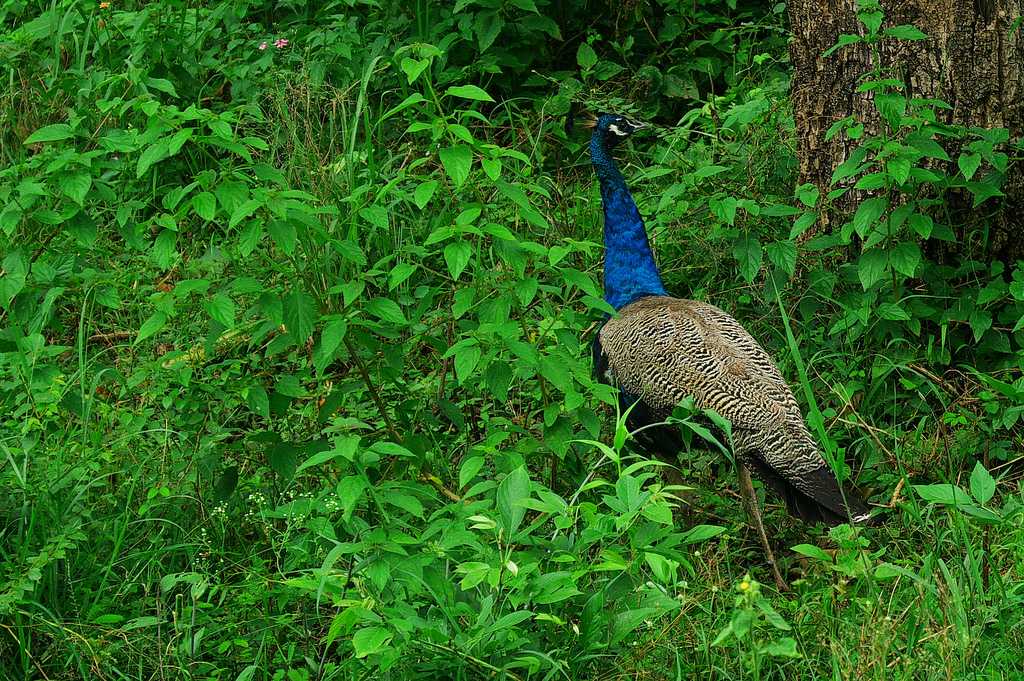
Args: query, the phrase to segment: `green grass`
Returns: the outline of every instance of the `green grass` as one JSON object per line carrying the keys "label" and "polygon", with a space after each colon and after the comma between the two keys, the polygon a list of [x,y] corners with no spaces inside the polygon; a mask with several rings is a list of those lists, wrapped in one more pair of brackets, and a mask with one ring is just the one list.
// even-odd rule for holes
{"label": "green grass", "polygon": [[[1014,679],[1024,650],[1024,531],[1020,485],[1019,350],[1011,332],[1002,351],[971,343],[969,322],[924,320],[920,336],[876,318],[860,327],[848,323],[864,296],[848,249],[799,250],[798,268],[788,274],[767,254],[748,272],[749,247],[791,242],[795,149],[780,59],[761,71],[738,61],[781,46],[756,28],[778,20],[745,8],[720,16],[670,8],[703,26],[735,30],[737,54],[715,57],[723,75],[719,93],[648,109],[663,125],[659,135],[623,151],[624,168],[650,226],[670,290],[717,304],[738,317],[778,360],[830,456],[882,510],[884,526],[827,532],[788,518],[777,499],[767,498],[766,520],[793,594],[776,594],[725,456],[697,443],[679,459],[688,490],[667,487],[656,465],[630,451],[609,390],[590,378],[590,335],[600,319],[601,206],[580,140],[564,137],[559,97],[508,66],[501,76],[482,66],[501,47],[481,47],[485,8],[409,23],[398,8],[296,12],[253,5],[192,8],[164,3],[98,10],[62,3],[0,12],[6,82],[23,83],[24,97],[0,95],[0,254],[0,678],[21,679],[746,679]],[[641,97],[639,80],[599,80],[583,53],[577,73],[594,98]],[[544,52],[550,37],[533,45],[535,68],[546,75],[565,67]],[[447,62],[420,45],[458,34]],[[449,87],[476,84],[500,102],[449,94]],[[293,47],[260,51],[255,44],[284,34]],[[934,296],[951,310],[961,303],[960,287]],[[664,55],[637,47],[631,58],[658,65]],[[415,79],[402,58],[433,60]],[[68,123],[42,141],[23,143],[34,131]],[[1006,291],[985,310],[1012,312]],[[600,57],[615,60],[609,24]],[[724,219],[728,197],[749,202]],[[554,14],[568,37],[576,18]],[[186,135],[176,153],[158,145]],[[671,49],[694,50],[684,35]]]}

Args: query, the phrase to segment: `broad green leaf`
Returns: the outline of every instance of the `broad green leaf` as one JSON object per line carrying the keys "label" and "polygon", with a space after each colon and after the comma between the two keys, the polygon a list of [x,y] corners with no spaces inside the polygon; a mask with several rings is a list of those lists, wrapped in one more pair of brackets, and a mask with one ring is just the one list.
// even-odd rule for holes
{"label": "broad green leaf", "polygon": [[347,322],[343,319],[333,319],[324,326],[320,340],[315,349],[313,358],[315,370],[321,375],[333,359],[336,351],[343,339],[347,331]]}
{"label": "broad green leaf", "polygon": [[763,252],[762,246],[757,238],[749,235],[740,237],[733,243],[733,254],[739,264],[740,273],[747,282],[752,282],[757,275],[761,267]]}
{"label": "broad green leaf", "polygon": [[719,526],[701,524],[693,527],[683,533],[680,542],[684,544],[692,544],[706,541],[725,532],[726,528]]}
{"label": "broad green leaf", "polygon": [[136,344],[148,338],[161,330],[165,325],[167,321],[167,315],[160,311],[156,311],[144,322],[140,328],[135,341]]}
{"label": "broad green leaf", "polygon": [[797,643],[793,637],[783,637],[776,641],[768,643],[764,648],[764,652],[776,657],[797,658],[803,657],[797,649]]}
{"label": "broad green leaf", "polygon": [[911,25],[901,25],[888,28],[882,32],[885,36],[902,40],[917,41],[927,39],[927,35],[915,26]]}
{"label": "broad green leaf", "polygon": [[297,233],[295,227],[290,221],[278,220],[271,220],[267,226],[267,230],[274,242],[286,255],[291,256],[294,252],[297,241]]}
{"label": "broad green leaf", "polygon": [[473,154],[470,146],[459,144],[454,146],[444,148],[439,151],[439,156],[446,173],[457,187],[461,187],[469,177],[473,159]]}
{"label": "broad green leaf", "polygon": [[74,201],[79,206],[83,205],[84,199],[92,185],[92,180],[91,176],[88,172],[81,170],[60,178],[59,183],[60,188],[63,193]]}
{"label": "broad green leaf", "polygon": [[495,101],[486,91],[479,87],[474,85],[465,85],[461,86],[455,86],[449,87],[446,91],[446,95],[454,96],[476,101],[494,102]]}
{"label": "broad green leaf", "polygon": [[385,441],[376,443],[369,449],[384,456],[395,456],[407,458],[414,458],[415,456],[410,450],[403,446],[393,442]]}
{"label": "broad green leaf", "polygon": [[246,397],[246,404],[251,411],[264,418],[270,418],[269,397],[266,390],[260,385],[253,385],[248,387]]}
{"label": "broad green leaf", "polygon": [[457,280],[468,264],[472,256],[472,247],[470,243],[466,241],[456,241],[446,245],[444,252],[444,256],[449,273],[453,279]]}
{"label": "broad green leaf", "polygon": [[806,183],[797,188],[796,193],[797,198],[806,206],[809,208],[814,208],[817,204],[820,194],[818,187],[811,183]]}
{"label": "broad green leaf", "polygon": [[0,277],[0,307],[8,310],[13,298],[25,287],[29,270],[28,260],[18,251],[14,251],[5,256],[0,267],[4,273]]}
{"label": "broad green leaf", "polygon": [[459,489],[465,488],[467,484],[473,480],[485,464],[485,459],[481,456],[476,456],[465,459],[460,466],[459,475]]}
{"label": "broad green leaf", "polygon": [[414,192],[413,199],[416,206],[422,210],[429,202],[435,193],[439,184],[437,180],[429,180],[419,184]]}
{"label": "broad green leaf", "polygon": [[366,312],[373,315],[386,322],[390,322],[396,324],[406,324],[407,320],[398,304],[390,299],[379,297],[368,302],[365,308]]}
{"label": "broad green leaf", "polygon": [[902,242],[895,247],[889,254],[889,261],[894,269],[902,274],[909,277],[913,276],[922,259],[921,252],[917,244],[910,242]]}
{"label": "broad green leaf", "polygon": [[772,242],[765,247],[769,260],[779,269],[788,275],[792,276],[795,271],[797,259],[797,251],[795,242],[788,240]]}
{"label": "broad green leaf", "polygon": [[401,60],[400,67],[407,77],[407,81],[410,85],[417,80],[422,73],[430,65],[431,60],[426,58],[418,60],[406,57]]}
{"label": "broad green leaf", "polygon": [[877,313],[881,318],[893,321],[904,321],[912,319],[908,312],[898,303],[887,302],[881,304],[877,309]]}
{"label": "broad green leaf", "polygon": [[886,252],[876,248],[863,253],[858,260],[858,276],[865,291],[869,289],[884,276],[887,268],[888,259]]}
{"label": "broad green leaf", "polygon": [[975,341],[980,341],[982,337],[993,325],[993,319],[990,313],[982,309],[974,309],[971,314],[968,321]]}
{"label": "broad green leaf", "polygon": [[170,155],[169,144],[169,138],[165,138],[154,143],[147,147],[140,155],[137,163],[136,174],[136,178],[141,178],[149,169],[154,164],[166,158]]}
{"label": "broad green leaf", "polygon": [[792,547],[792,550],[805,556],[828,563],[832,563],[832,557],[822,549],[820,547],[810,544],[800,544]]}
{"label": "broad green leaf", "polygon": [[476,345],[460,347],[454,355],[454,365],[456,376],[460,383],[464,383],[472,374],[478,363],[482,355],[481,349]]}
{"label": "broad green leaf", "polygon": [[853,219],[853,226],[858,235],[863,239],[883,214],[888,207],[889,203],[888,198],[878,197],[864,200],[858,207]]}
{"label": "broad green leaf", "polygon": [[524,466],[520,466],[505,476],[498,487],[496,500],[500,521],[507,541],[514,535],[525,515],[527,509],[517,502],[528,499],[530,490],[530,482],[528,474]]}
{"label": "broad green leaf", "polygon": [[222,293],[216,295],[209,300],[205,306],[208,313],[213,319],[229,329],[234,326],[236,310],[234,301],[228,296]]}
{"label": "broad green leaf", "polygon": [[284,325],[294,341],[300,345],[304,344],[313,331],[318,312],[318,307],[315,298],[300,289],[296,288],[285,295],[283,303],[283,317]]}
{"label": "broad green leaf", "polygon": [[474,31],[477,36],[480,53],[484,53],[495,41],[504,26],[504,20],[499,12],[495,10],[478,12],[474,26]]}
{"label": "broad green leaf", "polygon": [[578,46],[576,58],[578,65],[585,70],[593,68],[598,62],[598,57],[595,51],[588,43],[583,42]]}
{"label": "broad green leaf", "polygon": [[356,658],[363,658],[376,653],[380,652],[385,649],[392,638],[391,632],[384,628],[380,627],[369,627],[358,630],[352,637],[352,642]]}
{"label": "broad green leaf", "polygon": [[192,206],[194,211],[198,216],[207,221],[213,220],[216,208],[216,201],[214,195],[209,192],[200,192],[193,197],[192,202]]}
{"label": "broad green leaf", "polygon": [[387,230],[390,225],[387,210],[383,206],[374,205],[361,208],[358,214],[371,225],[381,230]]}
{"label": "broad green leaf", "polygon": [[402,262],[393,267],[388,276],[388,290],[392,291],[406,281],[417,269],[417,265],[410,263]]}
{"label": "broad green leaf", "polygon": [[996,485],[995,481],[987,469],[978,461],[975,466],[970,477],[970,487],[971,493],[979,503],[984,504],[991,500],[994,495]]}
{"label": "broad green leaf", "polygon": [[958,158],[958,167],[963,174],[966,180],[970,180],[980,166],[982,159],[981,155],[977,153],[961,153]]}
{"label": "broad green leaf", "polygon": [[233,228],[240,222],[246,218],[250,217],[257,209],[263,205],[263,200],[259,199],[248,199],[234,209],[229,220],[228,228]]}
{"label": "broad green leaf", "polygon": [[914,489],[920,497],[926,501],[937,504],[959,506],[970,505],[973,503],[971,498],[967,493],[957,486],[950,484],[932,484],[930,485],[913,485]]}
{"label": "broad green leaf", "polygon": [[45,126],[37,130],[24,140],[23,144],[27,145],[32,144],[59,141],[73,137],[73,131],[69,125],[61,123]]}
{"label": "broad green leaf", "polygon": [[518,213],[525,218],[533,225],[543,229],[548,229],[550,225],[546,219],[532,206],[528,197],[521,187],[498,180],[495,183],[501,193],[514,202],[519,209]]}

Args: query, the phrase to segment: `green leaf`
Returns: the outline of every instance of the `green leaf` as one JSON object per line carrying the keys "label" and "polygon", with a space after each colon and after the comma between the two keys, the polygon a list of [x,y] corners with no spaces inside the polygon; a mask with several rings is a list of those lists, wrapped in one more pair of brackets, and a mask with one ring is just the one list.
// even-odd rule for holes
{"label": "green leaf", "polygon": [[889,261],[894,269],[902,274],[909,277],[913,276],[922,258],[921,252],[917,244],[910,242],[902,242],[895,247],[889,254]]}
{"label": "green leaf", "polygon": [[792,547],[792,550],[805,556],[813,559],[822,561],[831,564],[832,562],[832,558],[829,554],[819,547],[811,544],[800,544]]}
{"label": "green leaf", "polygon": [[492,45],[504,26],[504,20],[501,15],[496,11],[487,11],[477,14],[474,26],[474,32],[477,34],[479,49],[482,54]]}
{"label": "green leaf", "polygon": [[240,222],[254,213],[264,202],[260,199],[249,199],[237,206],[230,217],[228,227],[233,228]]}
{"label": "green leaf", "polygon": [[166,314],[160,311],[156,311],[144,322],[140,328],[135,341],[136,344],[148,338],[161,330],[167,322],[167,318]]}
{"label": "green leaf", "polygon": [[797,260],[797,250],[795,242],[787,240],[785,241],[779,241],[768,244],[765,248],[769,259],[779,270],[783,271],[788,275],[792,276],[795,271],[795,267]]}
{"label": "green leaf", "polygon": [[908,223],[915,232],[924,239],[928,239],[931,235],[934,225],[933,220],[930,216],[914,212],[908,218]]}
{"label": "green leaf", "polygon": [[889,37],[902,40],[918,41],[927,39],[927,35],[915,26],[911,25],[900,25],[883,30],[883,35]]}
{"label": "green leaf", "polygon": [[439,150],[439,156],[446,173],[449,176],[456,187],[461,187],[468,178],[471,170],[473,158],[472,150],[469,146],[461,144]]}
{"label": "green leaf", "polygon": [[15,251],[8,254],[0,265],[3,274],[0,278],[0,308],[9,309],[13,298],[24,288],[29,270],[29,266],[25,257],[19,252]]}
{"label": "green leaf", "polygon": [[498,487],[496,501],[501,526],[505,532],[506,541],[513,537],[525,515],[526,508],[518,502],[529,498],[530,482],[525,466],[520,466],[505,476]]}
{"label": "green leaf", "polygon": [[914,489],[923,500],[933,503],[956,506],[961,505],[972,505],[972,498],[964,491],[960,488],[951,484],[933,484],[931,485],[913,485]]}
{"label": "green leaf", "polygon": [[481,349],[475,345],[461,347],[455,352],[454,359],[454,365],[456,376],[459,382],[464,383],[471,376],[479,361],[482,355]]}
{"label": "green leaf", "polygon": [[318,313],[317,300],[297,287],[285,295],[283,302],[283,319],[285,327],[295,342],[300,345],[304,344],[312,333]]}
{"label": "green leaf", "polygon": [[593,68],[598,62],[598,56],[592,47],[587,43],[584,42],[579,45],[576,57],[578,65],[585,70]]}
{"label": "green leaf", "polygon": [[384,456],[395,456],[407,458],[415,458],[415,455],[408,449],[396,443],[388,441],[383,441],[375,444],[369,449]]}
{"label": "green leaf", "polygon": [[141,178],[149,169],[154,164],[166,158],[170,155],[169,142],[169,138],[165,138],[154,143],[149,146],[141,153],[137,163],[136,174],[136,178]]}
{"label": "green leaf", "polygon": [[967,182],[967,188],[973,197],[972,207],[977,207],[982,203],[990,198],[997,197],[1005,195],[996,185],[988,181],[982,182]]}
{"label": "green leaf", "polygon": [[803,657],[797,649],[797,642],[791,637],[783,637],[777,641],[767,644],[763,650],[768,654],[776,657],[797,658]]}
{"label": "green leaf", "polygon": [[69,125],[62,123],[45,126],[37,130],[24,140],[23,144],[27,145],[31,144],[51,142],[59,141],[70,138],[74,135],[72,129]]}
{"label": "green leaf", "polygon": [[762,247],[758,239],[752,236],[744,236],[737,239],[733,245],[733,254],[739,263],[740,273],[747,282],[752,282],[759,271],[761,266],[763,252]]}
{"label": "green leaf", "polygon": [[474,456],[464,460],[460,466],[459,475],[459,489],[465,488],[468,483],[472,481],[485,464],[485,459],[481,456]]}
{"label": "green leaf", "polygon": [[407,320],[404,315],[401,308],[396,302],[390,299],[378,297],[370,301],[365,305],[365,310],[383,321],[398,324],[406,324]]}
{"label": "green leaf", "polygon": [[820,194],[818,187],[811,183],[806,183],[797,188],[796,193],[797,198],[806,206],[809,208],[815,207],[819,198]]}
{"label": "green leaf", "polygon": [[205,307],[208,313],[213,319],[229,329],[234,326],[236,310],[234,301],[228,296],[224,294],[217,294],[206,303]]}
{"label": "green leaf", "polygon": [[202,192],[193,196],[192,203],[192,207],[195,213],[201,218],[207,221],[212,221],[215,215],[216,205],[215,196],[209,192]]}
{"label": "green leaf", "polygon": [[887,268],[888,259],[886,252],[876,248],[863,253],[858,260],[858,276],[865,291],[869,289],[884,276]]}
{"label": "green leaf", "polygon": [[266,390],[260,385],[254,385],[247,388],[246,404],[251,411],[264,418],[270,418],[269,397]]}
{"label": "green leaf", "polygon": [[982,309],[974,309],[971,314],[968,321],[975,341],[980,341],[985,332],[992,327],[993,319],[990,313]]}
{"label": "green leaf", "polygon": [[59,186],[62,192],[74,201],[79,206],[83,205],[84,199],[92,185],[92,179],[89,173],[83,170],[61,177],[59,181]]}
{"label": "green leaf", "polygon": [[996,485],[995,481],[987,469],[986,469],[979,460],[976,464],[970,476],[970,487],[971,493],[979,503],[984,504],[991,500],[994,495]]}
{"label": "green leaf", "polygon": [[453,279],[457,280],[468,264],[472,255],[472,247],[470,243],[466,241],[455,241],[447,245],[444,250],[444,256],[448,269],[449,273]]}
{"label": "green leaf", "polygon": [[879,219],[888,207],[889,203],[888,198],[877,197],[864,200],[858,207],[853,219],[853,226],[858,235],[863,238],[867,235],[871,228]]}
{"label": "green leaf", "polygon": [[333,359],[336,351],[343,339],[347,331],[347,322],[343,319],[333,319],[324,326],[319,343],[314,350],[313,358],[314,366],[318,374],[322,374]]}
{"label": "green leaf", "polygon": [[455,86],[449,87],[446,91],[446,95],[454,96],[476,101],[494,102],[495,101],[486,91],[479,87],[474,85],[465,85],[461,86]]}
{"label": "green leaf", "polygon": [[680,541],[683,544],[692,544],[706,541],[725,532],[726,528],[719,526],[701,524],[693,527],[682,534]]}
{"label": "green leaf", "polygon": [[958,167],[963,174],[966,180],[970,180],[980,166],[982,159],[981,155],[977,153],[961,153],[958,158]]}
{"label": "green leaf", "polygon": [[421,210],[427,205],[434,194],[439,184],[437,180],[429,180],[419,184],[414,192],[413,199],[416,206]]}
{"label": "green leaf", "polygon": [[881,318],[892,321],[903,321],[910,320],[911,317],[902,306],[896,303],[888,302],[880,304],[877,309],[877,313]]}
{"label": "green leaf", "polygon": [[427,58],[418,60],[406,57],[401,60],[400,67],[407,77],[407,81],[410,85],[417,80],[422,73],[430,65],[431,60]]}
{"label": "green leaf", "polygon": [[290,221],[274,220],[267,225],[267,229],[274,242],[286,255],[291,256],[294,252],[297,241],[297,233],[294,225]]}
{"label": "green leaf", "polygon": [[384,628],[380,627],[369,627],[358,630],[352,637],[352,642],[356,658],[363,658],[376,653],[380,652],[385,649],[392,638],[391,632]]}

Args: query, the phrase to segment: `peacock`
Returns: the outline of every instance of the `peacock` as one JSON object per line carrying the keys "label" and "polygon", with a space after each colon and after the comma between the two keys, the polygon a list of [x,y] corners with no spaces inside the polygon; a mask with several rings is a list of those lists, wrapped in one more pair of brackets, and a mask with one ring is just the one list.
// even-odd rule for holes
{"label": "peacock", "polygon": [[604,214],[604,288],[606,301],[617,311],[600,328],[594,340],[595,374],[618,389],[621,408],[628,409],[627,428],[643,433],[635,439],[642,448],[665,459],[676,456],[683,446],[681,435],[675,428],[654,425],[664,422],[683,399],[690,396],[698,408],[713,410],[731,422],[732,440],[742,494],[779,589],[786,589],[768,541],[752,483],[751,474],[783,498],[790,513],[807,522],[836,523],[869,521],[869,510],[864,500],[842,489],[807,428],[794,395],[769,355],[736,319],[712,304],[670,296],[663,285],[640,213],[610,151],[618,144],[645,125],[622,115],[602,114],[590,117],[585,126],[593,129],[590,144],[591,161],[599,180]]}

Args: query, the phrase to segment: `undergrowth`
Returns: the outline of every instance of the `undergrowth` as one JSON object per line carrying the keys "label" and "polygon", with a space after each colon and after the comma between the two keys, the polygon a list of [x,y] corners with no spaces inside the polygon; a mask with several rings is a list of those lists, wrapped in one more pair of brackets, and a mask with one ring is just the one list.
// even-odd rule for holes
{"label": "undergrowth", "polygon": [[[0,666],[4,678],[162,679],[639,678],[1011,679],[1024,651],[1024,537],[1020,486],[1024,267],[986,259],[983,225],[964,232],[943,209],[951,192],[994,205],[1020,151],[1003,132],[938,126],[933,103],[908,99],[893,74],[867,74],[887,128],[872,133],[851,118],[829,130],[864,142],[827,190],[798,186],[781,8],[741,3],[628,3],[598,12],[587,2],[329,3],[60,2],[3,4],[0,49],[8,89],[0,94],[0,480]],[[669,291],[719,304],[740,319],[778,360],[836,471],[867,493],[885,523],[878,528],[825,530],[796,523],[769,496],[767,515],[793,595],[760,585],[766,565],[744,516],[729,462],[697,420],[678,414],[695,445],[679,459],[685,489],[666,484],[658,463],[635,455],[611,391],[591,378],[589,342],[606,309],[600,286],[601,211],[583,140],[563,128],[572,100],[628,112],[653,122],[657,133],[624,151],[622,165],[649,226]],[[908,27],[886,27],[876,5],[863,3],[864,40],[915,40]],[[856,214],[821,233],[831,202],[847,191],[865,192]],[[956,245],[955,260],[930,258],[935,240]]]}

